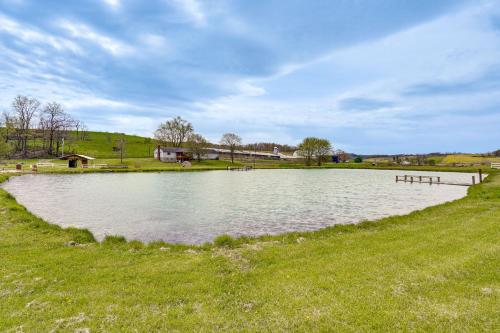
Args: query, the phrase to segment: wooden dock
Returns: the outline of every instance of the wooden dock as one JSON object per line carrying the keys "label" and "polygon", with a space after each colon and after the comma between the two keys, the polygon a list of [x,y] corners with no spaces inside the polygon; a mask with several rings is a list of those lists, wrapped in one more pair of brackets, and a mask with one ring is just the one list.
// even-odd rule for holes
{"label": "wooden dock", "polygon": [[442,181],[440,176],[431,176],[409,175],[404,175],[400,176],[396,175],[396,182],[414,183],[433,184],[440,185],[444,185],[467,186],[471,186],[475,184],[475,176],[472,176],[472,183],[460,183],[456,182]]}

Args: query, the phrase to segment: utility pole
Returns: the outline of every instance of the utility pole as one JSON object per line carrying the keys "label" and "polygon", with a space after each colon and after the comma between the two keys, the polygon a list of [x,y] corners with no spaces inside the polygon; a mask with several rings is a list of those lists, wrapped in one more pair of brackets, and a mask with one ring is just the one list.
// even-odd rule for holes
{"label": "utility pole", "polygon": [[62,139],[62,153],[61,157],[64,157],[64,136]]}

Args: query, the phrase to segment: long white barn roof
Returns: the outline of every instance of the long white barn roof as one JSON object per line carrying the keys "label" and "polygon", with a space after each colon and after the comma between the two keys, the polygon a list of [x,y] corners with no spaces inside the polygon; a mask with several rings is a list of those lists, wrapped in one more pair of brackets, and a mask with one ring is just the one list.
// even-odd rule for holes
{"label": "long white barn roof", "polygon": [[[239,154],[253,156],[260,156],[271,157],[280,158],[280,155],[278,154],[262,152],[249,151],[245,150],[235,150],[234,152],[235,154]],[[218,153],[230,154],[231,151],[229,149],[215,148],[207,148],[207,150]]]}

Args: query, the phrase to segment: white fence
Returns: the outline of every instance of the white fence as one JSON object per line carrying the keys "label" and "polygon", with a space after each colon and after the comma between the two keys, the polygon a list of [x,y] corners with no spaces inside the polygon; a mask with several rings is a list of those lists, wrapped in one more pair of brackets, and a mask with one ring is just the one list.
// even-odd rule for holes
{"label": "white fence", "polygon": [[498,163],[491,163],[491,168],[494,169],[500,169],[500,163],[496,162]]}
{"label": "white fence", "polygon": [[40,162],[35,165],[38,167],[54,167],[54,163],[44,162]]}

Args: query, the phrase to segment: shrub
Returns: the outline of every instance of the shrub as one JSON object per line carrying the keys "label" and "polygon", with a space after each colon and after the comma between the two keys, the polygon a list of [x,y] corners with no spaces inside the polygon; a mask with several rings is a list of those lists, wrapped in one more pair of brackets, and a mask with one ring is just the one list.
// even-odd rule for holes
{"label": "shrub", "polygon": [[103,245],[112,245],[125,244],[127,241],[125,237],[123,236],[113,235],[115,236],[107,235],[102,242]]}
{"label": "shrub", "polygon": [[72,228],[71,227],[66,229],[66,231],[70,233],[72,236],[72,240],[79,244],[92,243],[96,241],[93,235],[88,229],[84,229]]}
{"label": "shrub", "polygon": [[140,241],[136,240],[132,240],[134,241],[130,241],[128,244],[131,249],[138,250],[142,249],[144,246],[144,244]]}
{"label": "shrub", "polygon": [[354,161],[356,163],[362,163],[363,159],[362,161],[362,158],[359,156],[355,158]]}
{"label": "shrub", "polygon": [[229,235],[225,234],[219,236],[214,239],[214,245],[218,247],[228,247],[230,248],[235,246],[235,240]]}

